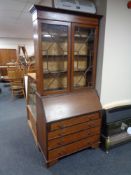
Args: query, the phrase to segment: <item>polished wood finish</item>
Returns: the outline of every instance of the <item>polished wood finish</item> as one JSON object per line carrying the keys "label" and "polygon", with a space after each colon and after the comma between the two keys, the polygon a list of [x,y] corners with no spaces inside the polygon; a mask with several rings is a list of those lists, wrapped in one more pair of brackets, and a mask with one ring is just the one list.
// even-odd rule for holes
{"label": "polished wood finish", "polygon": [[[89,91],[85,90],[83,91],[61,95],[49,96],[41,97],[37,92],[37,122],[38,140],[39,146],[43,153],[46,161],[47,167],[56,160],[62,157],[73,153],[89,147],[95,148],[98,147],[100,141],[101,119],[101,113],[98,111],[101,111],[101,106],[99,102],[98,97],[94,90]],[[79,97],[80,103],[77,102]],[[83,102],[80,100],[83,99]]]}
{"label": "polished wood finish", "polygon": [[74,133],[72,132],[80,131],[84,129],[85,130],[90,128],[90,124],[91,125],[94,127],[96,127],[100,125],[100,123],[101,125],[100,120],[97,120],[93,121],[89,123],[81,123],[83,124],[79,123],[78,125],[75,125],[70,128],[66,127],[68,128],[63,128],[62,130],[58,129],[60,130],[56,130],[52,132],[49,132],[48,135],[49,140],[52,139],[53,139],[63,136],[70,134]]}
{"label": "polished wood finish", "polygon": [[[55,148],[60,147],[64,145],[66,145],[73,142],[83,139],[87,139],[85,138],[90,137],[93,135],[98,134],[98,136],[100,132],[99,127],[100,123],[98,123],[98,127],[86,129],[85,130],[81,130],[77,132],[77,129],[76,131],[74,130],[75,133],[70,134],[63,136],[65,137],[61,137],[54,139],[52,139],[48,141],[48,150],[54,149]],[[86,126],[88,126],[88,123],[85,123]],[[82,126],[84,127],[84,123]],[[80,129],[79,127],[78,125],[78,129]],[[91,122],[90,125],[92,124]],[[90,127],[92,127],[91,125]]]}
{"label": "polished wood finish", "polygon": [[60,148],[49,151],[48,156],[50,161],[51,160],[57,159],[62,157],[73,153],[81,150],[88,147],[89,147],[93,146],[91,145],[97,142],[99,142],[99,133],[98,135],[94,134],[96,135],[86,138],[88,139],[83,139],[79,141],[75,142],[71,144],[69,144],[65,146],[60,147]]}
{"label": "polished wood finish", "polygon": [[83,89],[81,92],[81,90],[71,93],[62,95],[46,97],[43,98],[43,104],[45,108],[46,119],[48,123],[49,122],[50,122],[59,120],[72,117],[74,116],[78,116],[83,114],[90,113],[97,111],[99,111],[100,108],[101,110],[101,106],[99,102],[99,99],[95,90],[91,89]]}
{"label": "polished wood finish", "polygon": [[51,124],[50,127],[50,131],[56,130],[62,128],[63,127],[67,127],[81,123],[87,122],[93,120],[99,119],[99,114],[97,113],[92,113],[94,114],[86,115],[82,115],[79,117],[77,117],[77,121],[75,117],[74,119],[74,116],[68,120],[59,121],[55,121],[57,122]]}
{"label": "polished wood finish", "polygon": [[[37,114],[35,126],[36,128],[36,134],[38,143],[38,147],[41,151],[45,159],[46,166],[50,166],[57,162],[59,158],[60,158],[89,147],[96,148],[99,146],[100,139],[101,121],[101,105],[97,93],[95,89],[96,73],[96,63],[98,36],[99,21],[101,16],[78,12],[74,12],[35,5],[31,9],[34,31],[35,54],[36,62],[36,74],[29,74],[29,77],[33,79],[36,84],[37,88],[36,97],[36,104]],[[67,88],[59,89],[48,90],[44,89],[45,82],[43,82],[48,74],[53,74],[57,77],[57,71],[52,72],[47,69],[47,72],[43,66],[43,62],[45,63],[47,58],[42,52],[42,37],[46,40],[43,35],[48,34],[46,37],[51,37],[50,33],[42,32],[42,26],[43,24],[55,26],[56,25],[64,26],[68,28],[67,36],[67,46],[68,46],[66,58],[68,58],[67,64],[68,70],[61,70],[61,74],[67,73]],[[89,29],[88,36],[92,28],[94,32],[93,41],[93,56],[91,57],[92,61],[92,80],[93,84],[92,88],[86,87],[83,86],[75,89],[73,86],[73,82],[74,72],[81,72],[85,70],[75,70],[74,65],[75,55],[74,57],[75,48],[74,50],[75,40],[74,42],[75,27],[81,27],[85,29],[83,30]],[[49,61],[52,55],[57,59],[61,54],[54,55],[49,54]],[[86,55],[81,55],[82,59]],[[32,115],[28,114],[28,118]],[[87,58],[89,56],[86,54]],[[33,126],[35,124],[32,122]]]}

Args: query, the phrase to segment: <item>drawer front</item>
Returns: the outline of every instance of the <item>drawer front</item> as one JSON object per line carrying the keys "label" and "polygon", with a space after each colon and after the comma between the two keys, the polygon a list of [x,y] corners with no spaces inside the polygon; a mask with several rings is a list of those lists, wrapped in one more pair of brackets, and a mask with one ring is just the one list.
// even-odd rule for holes
{"label": "drawer front", "polygon": [[99,119],[95,120],[93,120],[89,122],[84,122],[86,123],[79,124],[69,127],[68,127],[61,129],[53,131],[48,133],[48,140],[61,137],[66,135],[74,133],[80,131],[95,127],[100,127],[101,123],[101,120]]}
{"label": "drawer front", "polygon": [[96,135],[100,135],[100,127],[95,127],[97,128],[91,128],[87,130],[85,130],[78,132],[68,135],[66,135],[66,136],[51,140],[48,141],[48,150],[54,149],[55,148],[60,147],[67,144],[78,141],[79,140],[92,136]]}
{"label": "drawer front", "polygon": [[88,137],[87,139],[83,139],[77,142],[75,142],[71,144],[64,146],[60,148],[55,149],[48,152],[48,158],[49,160],[53,160],[64,156],[67,155],[68,155],[75,152],[85,148],[90,147],[94,144],[99,142],[99,135],[94,135],[96,136]]}
{"label": "drawer front", "polygon": [[76,117],[69,119],[68,119],[61,121],[49,124],[49,131],[57,130],[58,129],[62,129],[66,127],[81,123],[97,119],[99,119],[99,113],[97,112],[98,113],[94,113],[89,115],[85,115],[77,117]]}

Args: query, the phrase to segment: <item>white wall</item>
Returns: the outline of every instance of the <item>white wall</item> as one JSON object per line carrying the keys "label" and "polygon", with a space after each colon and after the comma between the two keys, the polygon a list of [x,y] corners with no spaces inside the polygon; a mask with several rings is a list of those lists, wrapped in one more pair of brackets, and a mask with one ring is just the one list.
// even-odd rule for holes
{"label": "white wall", "polygon": [[53,4],[51,3],[54,1],[50,0],[40,0],[38,1],[40,6],[41,5],[52,7]]}
{"label": "white wall", "polygon": [[101,90],[100,97],[102,105],[108,104],[117,101],[127,101],[131,102],[131,9],[127,9],[127,4],[128,0],[107,0],[106,25],[105,28],[104,53],[103,51],[103,62],[102,77]]}
{"label": "white wall", "polygon": [[29,56],[32,55],[34,55],[34,44],[33,39],[21,39],[7,38],[0,38],[0,48],[3,48],[7,49],[5,48],[10,49],[17,49],[18,47],[18,45],[24,45],[26,48],[27,52]]}

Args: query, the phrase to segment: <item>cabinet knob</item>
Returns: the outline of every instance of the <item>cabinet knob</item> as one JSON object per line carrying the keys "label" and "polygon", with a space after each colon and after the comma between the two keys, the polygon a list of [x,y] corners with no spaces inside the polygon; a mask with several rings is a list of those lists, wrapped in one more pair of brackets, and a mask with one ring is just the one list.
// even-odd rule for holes
{"label": "cabinet knob", "polygon": [[59,137],[63,136],[63,133],[59,133],[58,136],[61,136]]}
{"label": "cabinet knob", "polygon": [[63,125],[58,125],[59,128],[62,129],[66,126]]}
{"label": "cabinet knob", "polygon": [[60,146],[62,146],[64,144],[61,142],[56,143]]}

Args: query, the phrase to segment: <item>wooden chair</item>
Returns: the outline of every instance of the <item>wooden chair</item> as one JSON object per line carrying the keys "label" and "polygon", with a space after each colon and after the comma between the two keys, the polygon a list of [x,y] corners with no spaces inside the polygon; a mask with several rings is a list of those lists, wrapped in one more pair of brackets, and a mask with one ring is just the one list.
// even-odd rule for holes
{"label": "wooden chair", "polygon": [[13,97],[14,96],[20,97],[24,96],[24,91],[23,76],[24,78],[23,70],[19,69],[21,68],[15,67],[17,68],[9,68],[7,69],[9,81],[10,81],[10,85]]}

